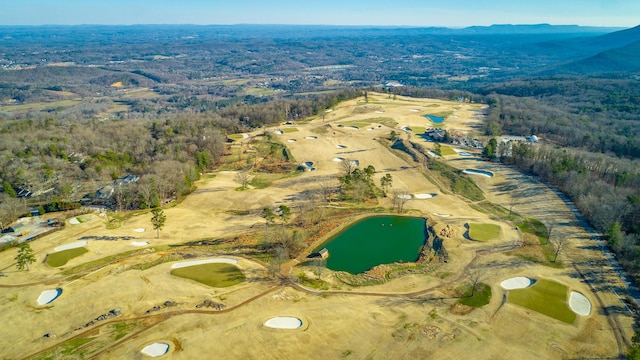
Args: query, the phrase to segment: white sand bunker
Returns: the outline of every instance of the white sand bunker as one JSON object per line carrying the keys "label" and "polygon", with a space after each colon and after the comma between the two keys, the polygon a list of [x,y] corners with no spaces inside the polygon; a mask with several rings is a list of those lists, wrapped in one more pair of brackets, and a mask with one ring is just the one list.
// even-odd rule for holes
{"label": "white sand bunker", "polygon": [[146,229],[144,228],[137,228],[133,230],[136,232],[137,232],[141,233],[146,231]]}
{"label": "white sand bunker", "polygon": [[461,151],[457,153],[460,155],[463,156],[474,156],[471,153],[463,151]]}
{"label": "white sand bunker", "polygon": [[569,305],[572,311],[579,315],[584,316],[588,316],[591,311],[591,304],[589,300],[582,294],[578,292],[572,291],[570,295],[569,301]]}
{"label": "white sand bunker", "polygon": [[276,317],[268,320],[263,324],[267,327],[279,329],[296,329],[302,327],[302,322],[299,318],[291,317]]}
{"label": "white sand bunker", "polygon": [[336,147],[339,149],[344,149],[348,147],[344,145],[343,145],[337,145]]}
{"label": "white sand bunker", "polygon": [[452,215],[450,214],[444,214],[438,213],[434,213],[434,215],[441,217],[449,217]]}
{"label": "white sand bunker", "polygon": [[287,141],[291,143],[293,143],[297,141],[296,139],[288,139]]}
{"label": "white sand bunker", "polygon": [[432,198],[436,196],[436,194],[415,194],[413,195],[415,199],[428,199]]}
{"label": "white sand bunker", "polygon": [[69,224],[76,225],[81,223],[78,218],[73,218],[69,220]]}
{"label": "white sand bunker", "polygon": [[285,132],[279,129],[277,130],[276,131],[275,129],[274,134],[279,135],[285,134],[283,133]]}
{"label": "white sand bunker", "polygon": [[514,277],[509,279],[502,281],[501,283],[501,287],[506,290],[521,289],[526,288],[532,285],[533,281],[529,278],[525,277]]}
{"label": "white sand bunker", "polygon": [[248,139],[249,137],[249,135],[247,134],[242,134],[242,138],[244,139]]}
{"label": "white sand bunker", "polygon": [[164,355],[168,352],[169,348],[169,344],[163,343],[155,343],[148,345],[141,350],[141,353],[148,356],[153,357],[158,357]]}
{"label": "white sand bunker", "polygon": [[473,169],[466,169],[462,171],[464,172],[462,173],[468,174],[485,176],[490,178],[493,177],[493,173],[488,171],[477,170]]}
{"label": "white sand bunker", "polygon": [[306,136],[305,139],[312,140],[314,140],[318,138],[317,136]]}
{"label": "white sand bunker", "polygon": [[87,241],[76,241],[76,242],[60,246],[56,247],[54,250],[57,252],[71,249],[78,248],[82,247],[87,245]]}
{"label": "white sand bunker", "polygon": [[62,289],[58,288],[55,289],[47,290],[46,290],[41,293],[37,300],[38,305],[44,305],[49,304],[56,300],[62,293]]}
{"label": "white sand bunker", "polygon": [[410,112],[420,112],[420,110],[418,109],[410,109]]}
{"label": "white sand bunker", "polygon": [[238,260],[229,258],[214,258],[210,259],[206,259],[186,262],[182,262],[171,265],[173,269],[180,268],[210,263],[221,263],[234,264],[234,265],[238,263]]}
{"label": "white sand bunker", "polygon": [[342,162],[346,159],[339,157],[337,157],[332,159],[334,160],[332,161],[337,162]]}
{"label": "white sand bunker", "polygon": [[384,113],[384,111],[378,110],[376,111],[374,112],[376,113],[380,113],[378,114],[383,113]]}
{"label": "white sand bunker", "polygon": [[143,246],[149,245],[149,242],[145,241],[133,241],[131,244],[134,246],[142,247]]}
{"label": "white sand bunker", "polygon": [[355,130],[359,130],[359,127],[357,126],[348,126],[345,128]]}
{"label": "white sand bunker", "polygon": [[408,200],[413,198],[413,195],[411,194],[398,194],[397,197],[401,199],[405,199]]}

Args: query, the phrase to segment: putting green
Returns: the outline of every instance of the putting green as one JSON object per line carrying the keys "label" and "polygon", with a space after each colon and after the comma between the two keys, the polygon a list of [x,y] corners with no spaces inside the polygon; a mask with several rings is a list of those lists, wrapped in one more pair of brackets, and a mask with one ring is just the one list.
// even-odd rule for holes
{"label": "putting green", "polygon": [[534,284],[528,288],[511,290],[508,294],[508,302],[522,306],[564,322],[570,324],[575,321],[576,315],[569,307],[567,302],[568,290],[566,286],[556,282],[548,280],[539,280]]}
{"label": "putting green", "polygon": [[500,234],[500,226],[493,224],[487,224],[469,223],[469,237],[474,240],[479,241],[488,241],[497,238]]}
{"label": "putting green", "polygon": [[47,255],[46,259],[46,263],[50,266],[55,267],[59,267],[64,265],[71,259],[87,253],[89,251],[83,247],[77,247],[79,248],[74,248],[66,250],[55,252]]}
{"label": "putting green", "polygon": [[221,288],[235,285],[245,280],[245,277],[239,268],[231,264],[223,263],[208,263],[204,264],[173,269],[171,272],[172,275],[196,281],[208,286]]}

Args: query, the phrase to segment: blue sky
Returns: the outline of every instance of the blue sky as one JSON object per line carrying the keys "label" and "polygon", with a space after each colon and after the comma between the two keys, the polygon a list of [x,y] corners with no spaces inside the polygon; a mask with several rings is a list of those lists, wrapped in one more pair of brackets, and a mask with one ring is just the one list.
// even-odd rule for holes
{"label": "blue sky", "polygon": [[319,0],[315,1],[291,0],[108,0],[0,0],[0,25],[81,24],[238,24],[242,23],[265,24],[379,25],[438,26],[457,27],[475,25],[506,24],[534,24],[539,23],[626,27],[640,25],[640,0],[413,0]]}

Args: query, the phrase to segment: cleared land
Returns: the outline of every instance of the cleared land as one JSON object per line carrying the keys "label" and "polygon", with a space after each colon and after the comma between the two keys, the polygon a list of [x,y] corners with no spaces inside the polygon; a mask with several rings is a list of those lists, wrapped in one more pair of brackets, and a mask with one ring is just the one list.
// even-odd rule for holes
{"label": "cleared land", "polygon": [[[391,98],[386,94],[369,94],[368,103],[361,99],[341,103],[325,115],[296,124],[298,131],[277,136],[299,162],[312,162],[316,170],[274,177],[260,187],[237,191],[240,183],[231,161],[213,176],[204,176],[193,193],[178,204],[165,208],[167,220],[158,240],[154,231],[135,232],[151,226],[148,210],[125,215],[119,228],[107,228],[106,217],[96,215],[31,243],[37,259],[29,272],[14,270],[15,249],[0,253],[0,263],[5,277],[0,277],[1,322],[0,345],[6,358],[137,358],[144,347],[155,342],[167,342],[171,359],[193,359],[212,352],[229,358],[399,358],[463,358],[494,359],[506,356],[519,359],[612,358],[625,351],[622,335],[630,339],[633,319],[610,289],[622,290],[616,274],[605,263],[600,252],[559,197],[541,183],[507,167],[466,156],[449,155],[445,160],[450,178],[426,171],[405,152],[382,145],[392,129],[408,141],[402,126],[430,127],[423,115],[435,109],[450,115],[441,126],[474,135],[482,126],[479,105],[427,99]],[[403,264],[389,267],[389,277],[363,286],[348,285],[338,274],[298,263],[302,258],[274,267],[259,249],[266,222],[260,215],[264,207],[290,206],[294,222],[310,207],[299,206],[308,192],[322,190],[324,183],[335,185],[344,168],[334,158],[358,160],[361,168],[374,165],[376,181],[387,172],[393,176],[393,189],[411,194],[435,194],[432,198],[406,200],[405,213],[431,218],[435,230],[449,229],[442,240],[448,254],[448,262],[433,261],[425,265]],[[515,276],[552,280],[585,295],[594,307],[589,316],[578,316],[570,324],[510,302],[501,303],[506,292],[499,282]],[[246,280],[221,289],[172,276],[172,263],[214,256],[233,257]],[[537,231],[518,230],[510,221],[509,208],[526,218],[555,220],[554,236],[566,236],[568,245],[555,268],[547,259],[530,260],[543,249]],[[380,197],[375,203],[356,205],[334,202],[323,208],[317,202],[314,208],[345,215],[334,218],[326,237],[368,212],[392,212],[393,199]],[[44,256],[57,246],[86,239],[89,252],[56,269],[43,263]],[[469,168],[493,172],[494,177],[475,176],[471,178],[483,192],[471,199],[454,193],[449,183],[460,178],[457,172]],[[470,272],[482,275],[480,280],[492,290],[489,299],[486,286],[476,293],[489,304],[461,311],[458,302],[470,288]],[[489,242],[474,242],[464,238],[466,223],[499,225],[500,234]],[[264,328],[264,322],[281,315],[301,319],[304,325],[299,331]],[[40,292],[56,287],[63,289],[61,296],[48,306],[36,306]],[[321,291],[300,286],[295,280],[301,275],[316,282]],[[343,128],[346,122],[367,123],[372,130]],[[235,154],[242,154],[247,144],[232,144]],[[431,144],[414,135],[410,139],[427,147]],[[147,241],[150,245],[141,249],[132,243]],[[257,139],[264,129],[246,135]],[[611,310],[605,317],[603,307]]]}

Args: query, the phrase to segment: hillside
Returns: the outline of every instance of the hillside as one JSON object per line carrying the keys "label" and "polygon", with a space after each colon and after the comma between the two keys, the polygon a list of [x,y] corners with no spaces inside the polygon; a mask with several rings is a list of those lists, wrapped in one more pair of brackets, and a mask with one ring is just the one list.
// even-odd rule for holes
{"label": "hillside", "polygon": [[640,56],[640,39],[638,41],[622,47],[602,52],[596,55],[583,60],[577,61],[561,66],[560,69],[565,70],[566,73],[583,74],[613,72],[627,72],[640,71],[640,63],[637,61]]}

